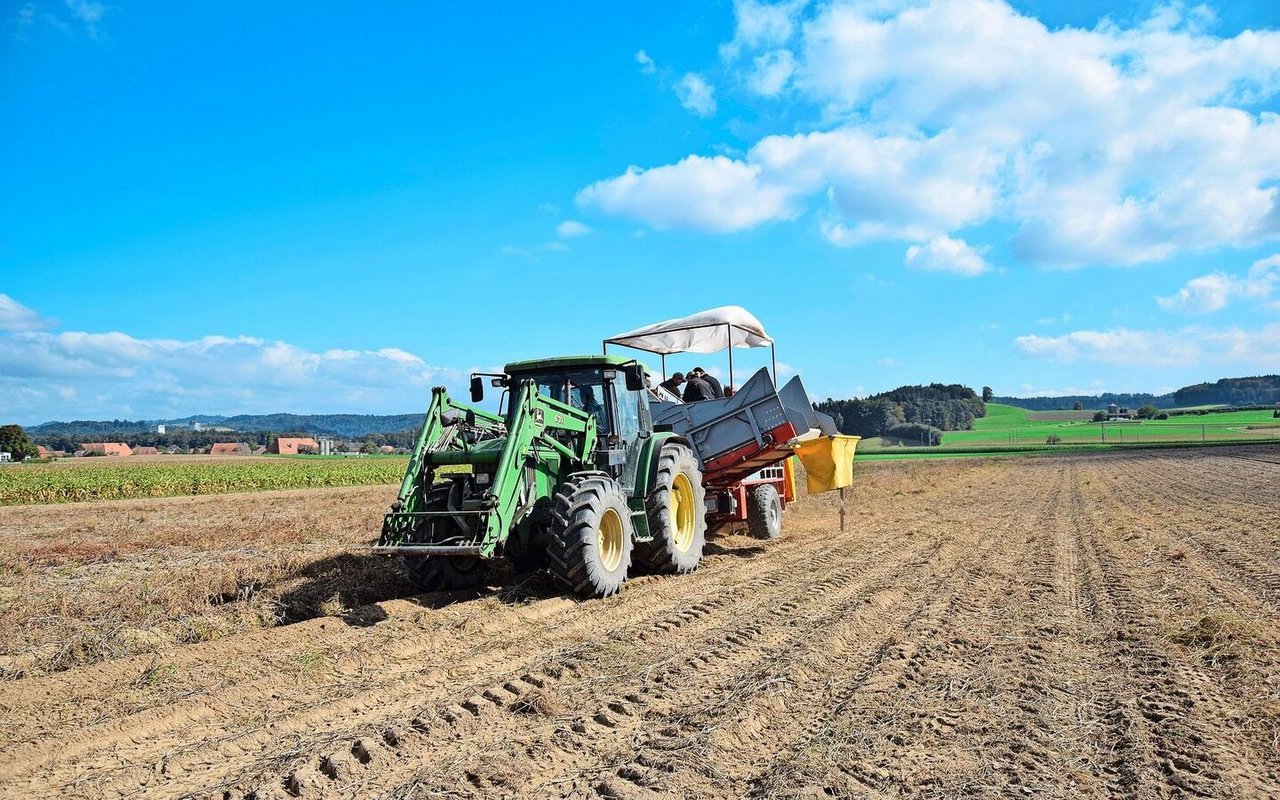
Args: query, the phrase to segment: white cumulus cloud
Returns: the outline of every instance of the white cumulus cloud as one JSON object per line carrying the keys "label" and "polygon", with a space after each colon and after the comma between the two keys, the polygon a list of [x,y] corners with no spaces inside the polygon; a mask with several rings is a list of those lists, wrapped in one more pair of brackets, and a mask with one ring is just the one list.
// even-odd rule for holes
{"label": "white cumulus cloud", "polygon": [[761,167],[720,156],[709,157],[691,156],[677,164],[645,170],[632,166],[621,176],[591,185],[579,192],[577,200],[581,205],[598,208],[606,213],[644,219],[657,228],[690,228],[721,232],[728,232],[752,227],[768,220],[788,218],[793,214],[789,206],[790,193],[781,187],[761,185]]}
{"label": "white cumulus cloud", "polygon": [[1058,336],[1025,335],[1015,338],[1015,346],[1025,354],[1063,362],[1084,362],[1120,365],[1161,366],[1186,366],[1229,364],[1252,370],[1280,370],[1280,322],[1252,330],[1234,327],[1220,329],[1192,326],[1176,330],[1132,330],[1121,328],[1103,331],[1081,330]]}
{"label": "white cumulus cloud", "polygon": [[1225,308],[1233,298],[1250,298],[1261,299],[1269,297],[1280,280],[1280,254],[1256,261],[1242,278],[1219,271],[1192,279],[1174,294],[1156,298],[1158,305],[1167,310],[1198,314],[1210,313]]}
{"label": "white cumulus cloud", "polygon": [[565,220],[558,225],[556,229],[556,233],[559,238],[564,239],[574,238],[583,236],[591,232],[590,227],[576,220]]}
{"label": "white cumulus cloud", "polygon": [[734,40],[720,47],[721,56],[728,60],[735,58],[745,49],[749,50],[784,43],[790,39],[797,25],[799,14],[807,4],[806,0],[791,0],[779,3],[761,2],[754,0],[734,0],[735,26]]}
{"label": "white cumulus cloud", "polygon": [[714,87],[709,84],[703,76],[693,72],[688,72],[674,85],[674,90],[682,106],[696,115],[706,117],[715,114],[717,107],[714,95]]}
{"label": "white cumulus cloud", "polygon": [[648,55],[644,49],[640,49],[635,55],[635,62],[640,65],[640,71],[645,74],[653,74],[657,68],[655,61]]}
{"label": "white cumulus cloud", "polygon": [[[1145,23],[1126,28],[1106,20],[1093,29],[1053,28],[999,0],[923,0],[919,2],[863,2],[838,0],[820,5],[736,3],[737,31],[720,55],[744,76],[748,92],[791,104],[799,132],[763,137],[732,163],[755,172],[747,190],[771,198],[752,217],[755,225],[818,207],[828,239],[845,244],[883,238],[920,244],[992,222],[1009,231],[1019,260],[1042,265],[1137,264],[1165,259],[1181,252],[1254,245],[1280,236],[1280,116],[1259,109],[1280,92],[1280,32],[1265,30],[1225,37],[1209,34],[1204,14],[1164,5]],[[673,227],[650,183],[633,181],[634,175],[669,170],[700,173],[706,165],[694,156],[648,170],[635,169],[592,186],[594,194],[613,182],[614,212]],[[706,231],[740,230],[743,203],[724,204],[711,192],[699,210],[689,198],[667,198],[687,210],[681,226]],[[625,200],[627,191],[646,193],[644,202]],[[668,186],[681,188],[689,182],[670,175]]]}
{"label": "white cumulus cloud", "polygon": [[781,49],[765,53],[754,58],[752,71],[748,79],[748,85],[754,93],[767,97],[777,96],[785,89],[795,70],[794,56],[789,50]]}
{"label": "white cumulus cloud", "polygon": [[0,334],[0,406],[13,419],[35,422],[58,418],[111,418],[129,415],[154,418],[203,413],[339,412],[396,413],[426,408],[431,384],[462,385],[463,371],[429,364],[420,356],[400,348],[311,350],[291,343],[246,336],[209,335],[194,339],[138,338],[122,332],[51,331],[25,327]]}
{"label": "white cumulus cloud", "polygon": [[52,322],[43,318],[38,313],[15,300],[6,294],[0,292],[0,331],[20,331],[41,330],[52,326]]}
{"label": "white cumulus cloud", "polygon": [[905,262],[908,267],[928,271],[952,272],[964,276],[978,276],[991,269],[980,251],[961,240],[939,235],[922,245],[912,245],[907,248]]}

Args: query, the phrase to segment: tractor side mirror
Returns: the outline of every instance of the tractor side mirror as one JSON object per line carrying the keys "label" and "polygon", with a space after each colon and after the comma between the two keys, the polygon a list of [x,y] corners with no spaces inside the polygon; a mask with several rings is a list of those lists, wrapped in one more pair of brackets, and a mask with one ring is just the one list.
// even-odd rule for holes
{"label": "tractor side mirror", "polygon": [[625,384],[628,391],[643,391],[646,387],[644,366],[637,362],[624,365]]}
{"label": "tractor side mirror", "polygon": [[470,398],[473,403],[483,402],[484,394],[483,378],[478,375],[472,375],[470,382]]}

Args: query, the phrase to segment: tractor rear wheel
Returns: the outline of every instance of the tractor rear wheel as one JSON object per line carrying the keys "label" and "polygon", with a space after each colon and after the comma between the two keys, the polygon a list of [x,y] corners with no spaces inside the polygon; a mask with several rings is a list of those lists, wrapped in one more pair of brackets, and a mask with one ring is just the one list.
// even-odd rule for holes
{"label": "tractor rear wheel", "polygon": [[688,446],[670,441],[662,446],[653,487],[646,499],[647,520],[654,539],[636,544],[635,562],[653,573],[686,573],[696,568],[702,557],[707,529],[704,490],[701,471],[696,458]]}
{"label": "tractor rear wheel", "polygon": [[781,536],[783,511],[781,498],[775,486],[766,483],[756,486],[751,492],[748,498],[748,528],[751,535],[759,539],[776,539]]}
{"label": "tractor rear wheel", "polygon": [[[482,585],[489,573],[484,561],[477,557],[406,556],[401,559],[407,575],[419,590],[423,592],[468,589]],[[429,518],[407,537],[409,543],[425,543],[435,541],[436,535],[446,533],[440,528],[466,525],[453,518]],[[452,483],[434,485],[427,495],[424,511],[449,511],[449,500]]]}
{"label": "tractor rear wheel", "polygon": [[556,495],[551,532],[547,549],[547,561],[550,574],[560,588],[581,597],[603,597],[619,592],[631,564],[634,534],[626,493],[616,481],[606,476],[592,475],[569,479]]}

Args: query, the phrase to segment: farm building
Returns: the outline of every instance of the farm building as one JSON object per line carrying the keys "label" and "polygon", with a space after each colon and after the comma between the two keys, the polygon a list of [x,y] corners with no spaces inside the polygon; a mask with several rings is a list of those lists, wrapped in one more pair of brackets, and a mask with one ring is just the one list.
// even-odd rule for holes
{"label": "farm building", "polygon": [[37,444],[38,458],[52,458],[52,452],[43,446]]}
{"label": "farm building", "polygon": [[1135,419],[1137,413],[1124,406],[1119,406],[1113,403],[1107,407],[1107,416],[1110,421],[1119,421]]}
{"label": "farm building", "polygon": [[93,442],[89,443],[82,443],[79,449],[87,453],[102,453],[108,456],[129,456],[133,454],[132,449],[126,444],[122,443],[100,442]]}
{"label": "farm building", "polygon": [[389,445],[383,445],[379,447],[379,452],[383,454],[394,454],[396,451],[396,447]]}
{"label": "farm building", "polygon": [[313,454],[319,452],[319,446],[314,438],[280,437],[271,445],[270,452],[275,454],[288,455],[309,453]]}
{"label": "farm building", "polygon": [[159,455],[159,451],[157,447],[142,446],[132,448],[132,454],[136,456],[149,455]]}
{"label": "farm building", "polygon": [[217,443],[213,444],[210,451],[210,455],[215,456],[230,456],[251,455],[251,450],[247,444],[236,442],[229,443]]}

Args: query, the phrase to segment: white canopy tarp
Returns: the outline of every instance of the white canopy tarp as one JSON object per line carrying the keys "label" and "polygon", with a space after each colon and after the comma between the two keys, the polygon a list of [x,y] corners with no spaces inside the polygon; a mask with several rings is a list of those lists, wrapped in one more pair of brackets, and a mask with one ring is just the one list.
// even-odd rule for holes
{"label": "white canopy tarp", "polygon": [[723,306],[683,317],[649,325],[606,339],[605,344],[616,344],[665,355],[687,352],[694,353],[712,353],[731,347],[765,347],[774,344],[759,320],[744,308],[737,306]]}

